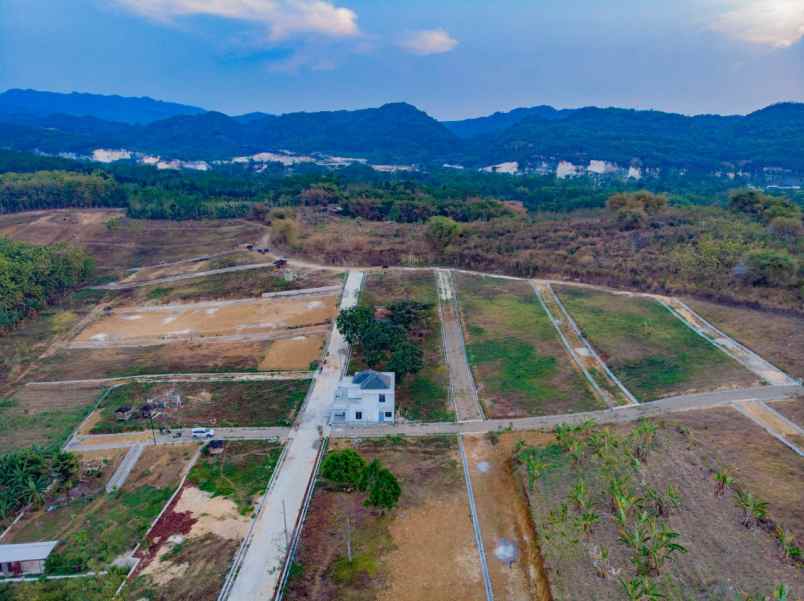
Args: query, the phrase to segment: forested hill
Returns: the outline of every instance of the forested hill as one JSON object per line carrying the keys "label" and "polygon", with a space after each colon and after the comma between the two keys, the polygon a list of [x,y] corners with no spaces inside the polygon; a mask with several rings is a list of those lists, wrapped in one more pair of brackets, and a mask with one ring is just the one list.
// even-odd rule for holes
{"label": "forested hill", "polygon": [[[256,112],[234,117],[220,113],[145,99],[75,95],[57,95],[53,103],[46,102],[43,93],[12,90],[0,95],[0,148],[26,151],[90,153],[94,148],[119,148],[156,154],[166,158],[215,160],[273,150],[286,150],[303,153],[315,152],[364,158],[375,163],[460,164],[471,168],[516,160],[524,168],[562,160],[584,165],[593,159],[652,168],[684,169],[701,172],[740,171],[760,172],[766,168],[780,168],[804,175],[804,103],[785,103],[774,105],[745,116],[684,115],[654,111],[608,108],[555,109],[544,105],[462,121],[440,122],[408,103],[393,103],[370,109],[292,113],[277,115]],[[151,120],[158,112],[154,107],[174,113],[166,118]],[[133,102],[141,112],[123,110]]]}
{"label": "forested hill", "polygon": [[0,94],[0,115],[14,115],[47,116],[55,114],[71,115],[81,117],[93,117],[103,120],[126,123],[147,123],[179,115],[204,113],[204,108],[157,100],[147,97],[125,97],[73,92],[69,94],[19,89],[10,89]]}

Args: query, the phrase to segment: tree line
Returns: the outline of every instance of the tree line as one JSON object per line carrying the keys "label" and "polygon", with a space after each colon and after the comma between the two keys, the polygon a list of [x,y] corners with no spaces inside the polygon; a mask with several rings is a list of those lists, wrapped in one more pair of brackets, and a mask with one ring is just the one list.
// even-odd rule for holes
{"label": "tree line", "polygon": [[52,301],[88,279],[94,271],[94,260],[82,250],[64,245],[40,246],[0,238],[0,333],[11,328],[24,318],[42,310]]}

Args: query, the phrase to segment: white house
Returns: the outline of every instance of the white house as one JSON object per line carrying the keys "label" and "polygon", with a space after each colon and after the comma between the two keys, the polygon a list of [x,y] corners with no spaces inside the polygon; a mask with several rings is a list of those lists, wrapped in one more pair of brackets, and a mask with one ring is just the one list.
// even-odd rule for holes
{"label": "white house", "polygon": [[20,544],[0,544],[0,577],[15,577],[27,575],[38,575],[43,573],[46,559],[59,542],[57,541],[50,541]]}
{"label": "white house", "polygon": [[342,378],[336,389],[335,396],[330,418],[330,423],[350,423],[348,424],[395,422],[395,374],[391,372],[379,372],[372,370],[360,371],[353,376],[346,376]]}

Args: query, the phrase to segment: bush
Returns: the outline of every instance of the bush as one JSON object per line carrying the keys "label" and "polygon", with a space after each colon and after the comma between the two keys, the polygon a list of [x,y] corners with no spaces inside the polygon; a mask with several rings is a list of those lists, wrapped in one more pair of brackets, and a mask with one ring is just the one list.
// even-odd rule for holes
{"label": "bush", "polygon": [[383,510],[391,509],[397,505],[401,492],[401,488],[396,478],[391,471],[386,468],[381,468],[377,473],[369,489],[365,505],[379,508]]}
{"label": "bush", "polygon": [[798,267],[796,259],[787,252],[770,249],[759,249],[751,251],[745,255],[742,264],[745,276],[753,285],[772,286],[784,286],[794,283],[797,277]]}

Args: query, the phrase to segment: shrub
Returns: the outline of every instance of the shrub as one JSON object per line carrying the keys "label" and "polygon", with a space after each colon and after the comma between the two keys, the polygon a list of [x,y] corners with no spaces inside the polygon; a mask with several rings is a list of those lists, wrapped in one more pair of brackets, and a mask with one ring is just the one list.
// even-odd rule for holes
{"label": "shrub", "polygon": [[368,491],[368,497],[366,500],[365,505],[379,508],[383,510],[391,509],[397,505],[401,492],[401,488],[396,478],[392,472],[386,468],[382,468],[377,473]]}
{"label": "shrub", "polygon": [[770,249],[757,249],[747,253],[743,259],[742,265],[745,277],[754,285],[771,286],[784,286],[793,283],[797,277],[798,267],[796,259],[787,252]]}

